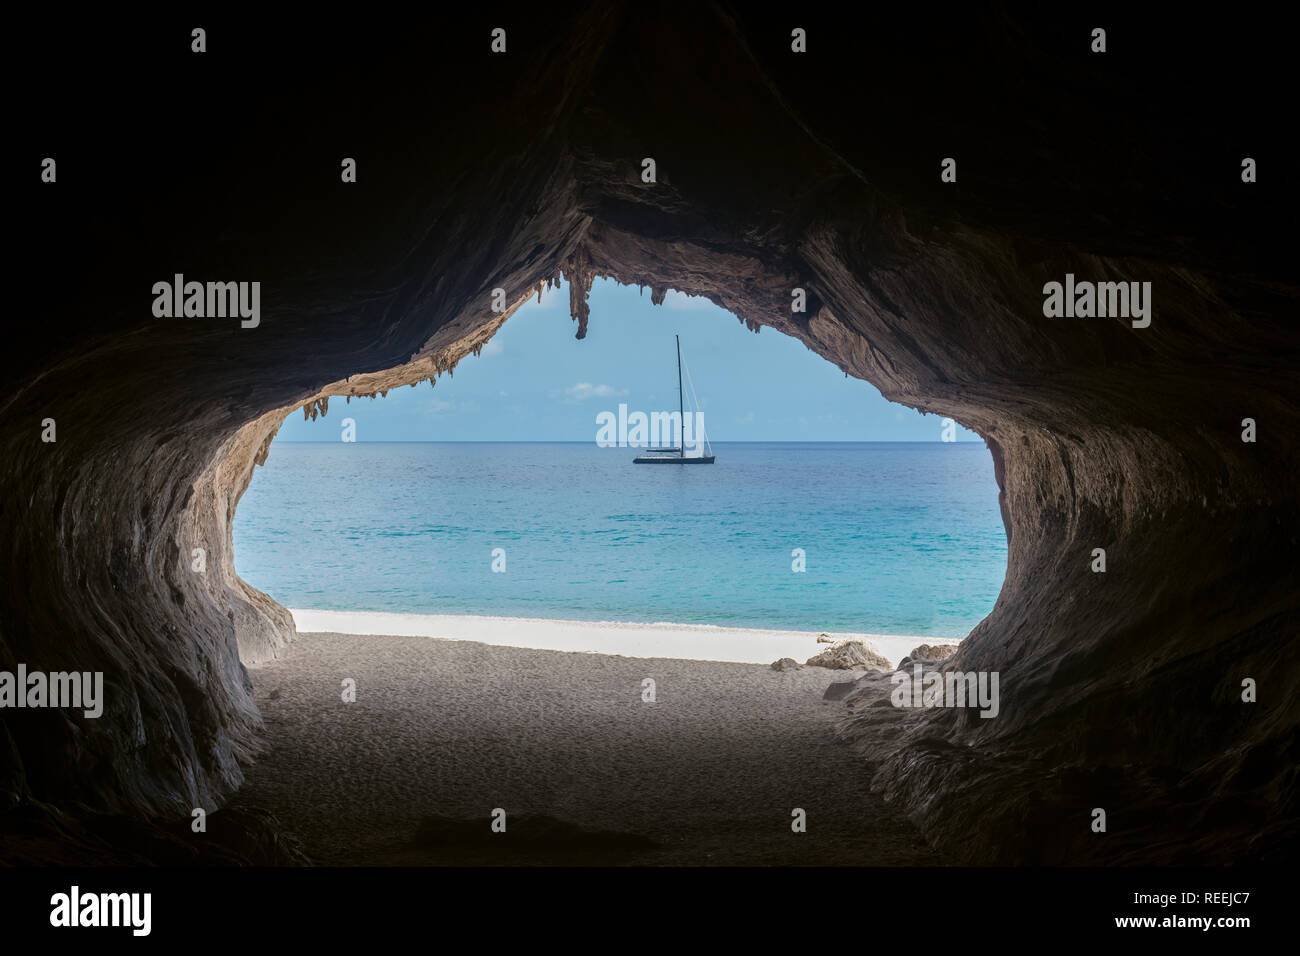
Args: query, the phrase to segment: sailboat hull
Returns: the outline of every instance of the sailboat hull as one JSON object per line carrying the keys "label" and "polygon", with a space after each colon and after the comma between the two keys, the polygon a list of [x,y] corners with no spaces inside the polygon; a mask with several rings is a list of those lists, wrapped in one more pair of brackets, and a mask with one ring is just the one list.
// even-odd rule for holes
{"label": "sailboat hull", "polygon": [[710,464],[714,463],[716,456],[698,456],[690,457],[668,456],[639,456],[633,459],[633,463],[640,464]]}

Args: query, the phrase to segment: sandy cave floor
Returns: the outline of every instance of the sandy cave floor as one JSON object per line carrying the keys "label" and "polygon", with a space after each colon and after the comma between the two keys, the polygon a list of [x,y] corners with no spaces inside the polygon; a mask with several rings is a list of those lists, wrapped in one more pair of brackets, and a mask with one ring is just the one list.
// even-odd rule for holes
{"label": "sandy cave floor", "polygon": [[[939,863],[911,823],[868,791],[869,769],[861,757],[833,736],[844,705],[821,700],[826,685],[850,675],[815,667],[781,674],[764,665],[643,658],[505,647],[431,638],[302,633],[279,660],[249,668],[267,728],[267,750],[252,769],[234,804],[264,807],[276,814],[317,865],[539,864],[920,865]],[[490,820],[496,807],[506,810],[506,833],[493,833]],[[793,833],[792,809],[806,810],[807,832]],[[341,701],[344,678],[356,680],[356,703]],[[643,679],[655,680],[655,703],[642,702]]]}

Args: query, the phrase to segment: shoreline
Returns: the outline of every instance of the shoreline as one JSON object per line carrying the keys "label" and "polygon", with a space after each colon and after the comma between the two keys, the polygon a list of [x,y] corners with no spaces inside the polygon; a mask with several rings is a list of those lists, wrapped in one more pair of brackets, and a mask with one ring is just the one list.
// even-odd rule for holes
{"label": "shoreline", "polygon": [[961,639],[849,632],[772,630],[658,622],[650,623],[564,620],[494,616],[322,610],[290,608],[297,630],[304,633],[326,632],[356,635],[416,637],[477,642],[497,646],[629,657],[766,664],[788,656],[802,663],[831,645],[816,642],[821,633],[834,640],[859,639],[894,664],[920,644],[957,645]]}

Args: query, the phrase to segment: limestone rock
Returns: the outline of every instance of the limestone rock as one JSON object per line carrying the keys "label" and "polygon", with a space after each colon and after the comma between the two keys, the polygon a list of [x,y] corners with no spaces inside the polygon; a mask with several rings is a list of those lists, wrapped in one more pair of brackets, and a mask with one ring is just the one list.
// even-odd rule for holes
{"label": "limestone rock", "polygon": [[958,645],[936,645],[922,644],[911,651],[906,659],[911,660],[933,661],[944,660],[950,657],[956,652]]}
{"label": "limestone rock", "polygon": [[872,667],[889,670],[890,662],[870,648],[861,640],[850,639],[841,641],[807,661],[807,666],[816,666],[834,669],[850,669]]}

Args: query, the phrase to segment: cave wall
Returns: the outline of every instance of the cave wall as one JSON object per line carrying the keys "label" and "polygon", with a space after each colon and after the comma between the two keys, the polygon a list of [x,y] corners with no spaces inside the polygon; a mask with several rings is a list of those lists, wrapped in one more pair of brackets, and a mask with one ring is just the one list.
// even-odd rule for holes
{"label": "cave wall", "polygon": [[[37,293],[16,324],[0,410],[0,667],[104,670],[108,707],[99,721],[29,710],[0,716],[0,791],[11,806],[34,801],[167,819],[221,804],[255,757],[261,728],[241,660],[265,660],[293,636],[292,620],[273,600],[237,579],[232,566],[230,525],[237,502],[283,416],[448,373],[503,318],[489,308],[492,289],[505,288],[512,308],[561,275],[571,282],[575,332],[586,331],[585,290],[595,276],[707,296],[754,329],[770,325],[878,387],[889,399],[944,414],[983,434],[995,456],[1009,538],[1007,581],[992,613],[965,642],[957,663],[1002,674],[1003,712],[995,721],[939,710],[882,722],[870,707],[847,719],[876,782],[952,860],[1002,862],[1261,859],[1294,844],[1296,705],[1296,282],[1279,240],[1278,210],[1293,208],[1281,177],[1244,186],[1240,156],[1271,153],[1280,81],[1269,58],[1229,28],[1216,32],[1219,65],[1188,61],[1203,37],[1115,12],[1112,53],[1091,55],[1088,22],[1032,14],[879,14],[871,31],[847,30],[832,8],[799,11],[810,53],[789,53],[789,22],[728,5],[608,5],[459,15],[395,30],[387,23],[291,25],[214,20],[201,56],[188,52],[189,23],[173,20],[113,34],[112,68],[93,87],[54,86],[22,105],[18,125],[32,151],[59,157],[54,186],[26,173],[24,273]],[[263,282],[262,323],[153,319],[149,287],[175,274]],[[1078,278],[1151,281],[1151,326],[1042,316],[1042,283]],[[41,50],[52,62],[107,66],[102,33],[91,23]],[[1115,833],[1092,839],[1088,812],[1110,806]],[[508,26],[509,53],[494,56],[487,31]],[[790,288],[810,291],[807,315],[791,314]],[[957,184],[941,184],[938,160],[958,158]],[[1260,703],[1238,700],[1242,677],[1259,681]],[[342,156],[359,159],[356,185],[341,185]],[[659,173],[654,185],[640,181],[640,159],[652,156]],[[1259,442],[1242,443],[1241,419],[1259,422]],[[1105,547],[1109,569],[1089,571],[1092,548]],[[57,420],[57,443],[40,441],[42,419]],[[120,143],[159,142],[144,160]],[[192,570],[192,548],[207,553],[203,573]]]}

